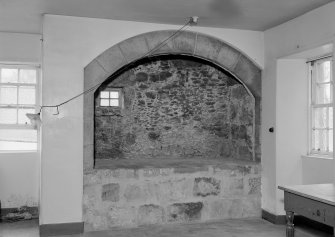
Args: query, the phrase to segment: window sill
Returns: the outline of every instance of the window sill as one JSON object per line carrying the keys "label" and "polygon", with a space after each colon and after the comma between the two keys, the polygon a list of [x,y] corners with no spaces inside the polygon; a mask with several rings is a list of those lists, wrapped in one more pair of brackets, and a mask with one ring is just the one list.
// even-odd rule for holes
{"label": "window sill", "polygon": [[309,155],[302,155],[301,157],[304,159],[322,159],[329,160],[333,160],[333,157],[332,156],[324,155],[311,154]]}
{"label": "window sill", "polygon": [[28,153],[37,153],[40,151],[36,150],[0,150],[0,154],[8,154],[8,153],[12,154],[19,153],[17,154]]}

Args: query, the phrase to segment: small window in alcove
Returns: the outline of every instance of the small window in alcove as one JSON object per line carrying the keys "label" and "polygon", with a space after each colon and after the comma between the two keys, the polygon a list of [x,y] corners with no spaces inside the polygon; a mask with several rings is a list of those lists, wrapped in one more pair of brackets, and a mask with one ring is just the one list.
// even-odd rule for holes
{"label": "small window in alcove", "polygon": [[100,92],[100,106],[109,107],[121,107],[121,90],[119,89],[107,89]]}

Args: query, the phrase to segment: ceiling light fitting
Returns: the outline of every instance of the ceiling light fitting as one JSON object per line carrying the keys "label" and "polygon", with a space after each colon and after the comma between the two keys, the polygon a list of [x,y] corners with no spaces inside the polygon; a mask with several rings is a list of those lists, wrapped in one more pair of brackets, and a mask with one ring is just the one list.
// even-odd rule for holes
{"label": "ceiling light fitting", "polygon": [[190,25],[192,25],[193,26],[198,24],[198,21],[199,17],[197,16],[193,16],[191,17],[190,18],[190,22],[189,20]]}

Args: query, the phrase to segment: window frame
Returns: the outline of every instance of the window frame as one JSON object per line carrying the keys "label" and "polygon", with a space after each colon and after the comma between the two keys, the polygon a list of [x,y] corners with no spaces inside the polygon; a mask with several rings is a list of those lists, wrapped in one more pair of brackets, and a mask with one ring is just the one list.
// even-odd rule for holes
{"label": "window frame", "polygon": [[[114,108],[123,108],[123,97],[122,88],[106,88],[103,90],[99,91],[99,102],[98,106],[100,107],[109,108],[107,107]],[[106,105],[101,105],[101,100],[103,99],[107,99],[107,98],[101,98],[101,92],[106,92],[108,91],[109,93],[112,92],[118,92],[118,96],[119,95],[117,99],[119,104],[118,106],[113,106],[109,104],[108,106]],[[109,102],[115,98],[113,98],[110,97],[110,94],[109,95],[109,99],[108,97]]]}
{"label": "window frame", "polygon": [[[16,109],[25,108],[34,109],[34,113],[37,113],[39,111],[41,84],[41,65],[34,63],[12,63],[0,62],[0,69],[5,68],[11,68],[20,70],[21,69],[32,69],[36,70],[36,83],[24,83],[20,82],[14,83],[10,82],[6,83],[2,82],[0,77],[0,86],[17,86],[17,99],[19,99],[19,92],[18,88],[21,86],[27,86],[34,87],[35,91],[35,105],[29,105],[19,104],[19,100],[17,103],[18,104],[8,105],[0,104],[0,108],[12,108]],[[14,152],[36,152],[39,150],[40,138],[40,127],[35,127],[31,124],[20,124],[18,120],[18,111],[17,114],[17,124],[10,124],[0,123],[0,129],[17,130],[36,130],[37,134],[36,149],[27,149],[29,150],[24,149],[10,150],[11,149],[5,150],[0,150],[0,153]]]}
{"label": "window frame", "polygon": [[[321,58],[314,60],[309,61],[308,66],[309,90],[308,96],[309,100],[308,115],[308,155],[323,157],[327,157],[332,158],[334,151],[319,151],[313,150],[314,145],[313,132],[314,126],[315,124],[314,109],[319,108],[327,108],[326,127],[321,129],[327,131],[327,142],[328,150],[330,145],[329,140],[329,132],[331,129],[334,138],[334,127],[331,128],[329,122],[329,108],[333,108],[333,114],[334,112],[334,89],[333,66],[333,60],[332,56],[326,56]],[[331,84],[330,92],[330,96],[331,100],[330,103],[323,103],[325,104],[319,103],[320,104],[315,103],[316,97],[316,88],[317,84]],[[317,82],[317,72],[316,67],[317,63],[321,63],[329,60],[330,64],[330,82]],[[334,149],[334,144],[333,148]]]}

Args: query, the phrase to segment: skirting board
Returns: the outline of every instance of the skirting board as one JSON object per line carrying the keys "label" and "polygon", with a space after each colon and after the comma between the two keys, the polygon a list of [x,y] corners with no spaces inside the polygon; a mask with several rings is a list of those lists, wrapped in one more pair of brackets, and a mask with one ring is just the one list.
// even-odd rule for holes
{"label": "skirting board", "polygon": [[271,213],[264,210],[262,210],[262,218],[274,224],[281,225],[287,224],[286,223],[286,219],[285,215],[276,215]]}
{"label": "skirting board", "polygon": [[83,233],[84,227],[84,223],[82,222],[76,222],[72,223],[68,223],[50,224],[39,225],[40,235],[41,237],[50,236],[64,235],[79,234]]}

